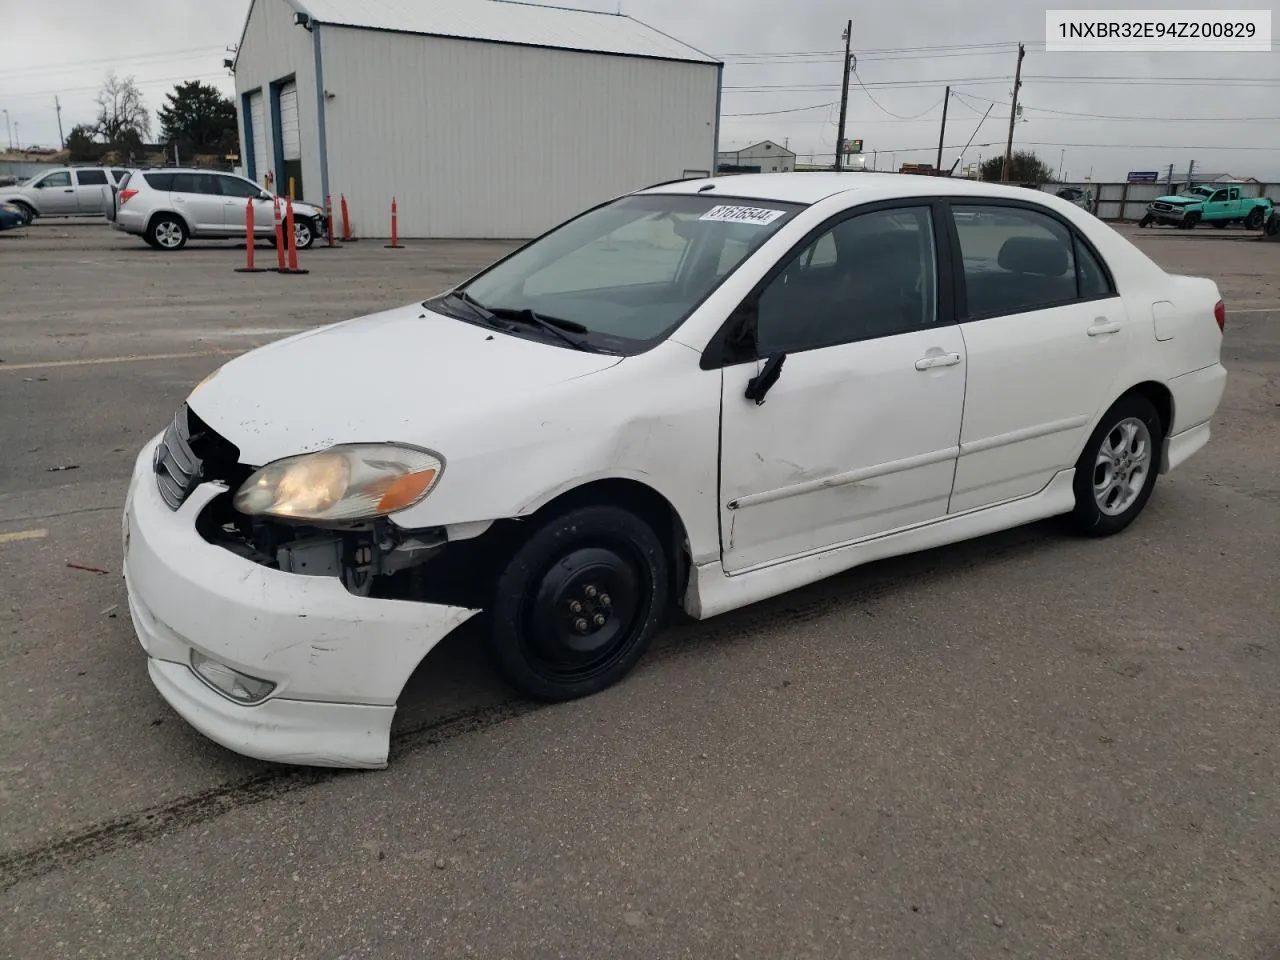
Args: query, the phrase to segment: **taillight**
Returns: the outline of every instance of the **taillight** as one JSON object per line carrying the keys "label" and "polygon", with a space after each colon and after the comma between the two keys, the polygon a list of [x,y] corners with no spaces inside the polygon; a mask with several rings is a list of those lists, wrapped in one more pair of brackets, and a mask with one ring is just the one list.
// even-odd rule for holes
{"label": "taillight", "polygon": [[1225,332],[1225,306],[1223,301],[1219,299],[1214,308],[1214,318],[1221,331]]}
{"label": "taillight", "polygon": [[122,206],[126,202],[133,196],[137,194],[139,190],[133,189],[120,190],[119,197],[119,202]]}

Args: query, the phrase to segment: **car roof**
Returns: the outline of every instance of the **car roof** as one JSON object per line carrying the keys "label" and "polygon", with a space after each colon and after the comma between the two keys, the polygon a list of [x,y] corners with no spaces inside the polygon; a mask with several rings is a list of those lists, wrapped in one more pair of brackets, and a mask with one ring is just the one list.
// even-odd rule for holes
{"label": "car roof", "polygon": [[741,174],[685,180],[652,186],[637,193],[693,194],[704,193],[709,197],[721,196],[745,199],[805,204],[813,204],[838,194],[857,192],[859,202],[925,196],[940,196],[1025,199],[1029,193],[1043,200],[1051,195],[1012,184],[910,174],[863,172],[787,172],[783,173]]}

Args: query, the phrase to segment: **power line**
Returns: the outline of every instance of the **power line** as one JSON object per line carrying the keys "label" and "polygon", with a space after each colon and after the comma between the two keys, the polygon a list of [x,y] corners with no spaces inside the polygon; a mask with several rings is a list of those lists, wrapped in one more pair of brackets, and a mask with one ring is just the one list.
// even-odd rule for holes
{"label": "power line", "polygon": [[828,108],[837,104],[838,100],[825,103],[817,104],[809,106],[766,111],[724,114],[721,115],[722,119],[726,118],[767,116],[801,112],[823,108]]}
{"label": "power line", "polygon": [[914,120],[920,118],[936,109],[943,101],[939,101],[920,113],[909,116],[904,116],[894,113],[883,106],[874,96],[863,82],[855,69],[851,72],[861,88],[866,94],[871,103],[884,113],[898,120]]}
{"label": "power line", "polygon": [[36,69],[26,68],[11,68],[0,71],[0,77],[17,76],[43,76],[47,74],[81,70],[87,67],[99,65],[117,66],[140,65],[152,65],[159,63],[175,62],[214,53],[225,53],[225,47],[221,45],[192,48],[179,51],[165,51],[128,58],[110,57],[93,60],[68,61]]}
{"label": "power line", "polygon": [[[45,90],[11,94],[6,94],[6,101],[52,96],[56,94],[66,95],[71,93],[90,92],[95,92],[101,89],[101,84],[90,86],[68,88],[62,87]],[[226,79],[225,72],[200,74],[186,74],[174,77],[151,80],[135,80],[135,84],[140,88],[194,80],[219,79]]]}

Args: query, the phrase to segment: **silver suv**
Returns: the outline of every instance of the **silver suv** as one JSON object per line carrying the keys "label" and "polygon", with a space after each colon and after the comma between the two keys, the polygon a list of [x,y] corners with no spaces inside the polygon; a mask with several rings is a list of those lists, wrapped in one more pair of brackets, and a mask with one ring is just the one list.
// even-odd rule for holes
{"label": "silver suv", "polygon": [[0,189],[0,203],[8,203],[23,209],[30,220],[40,217],[103,216],[111,207],[111,188],[127,177],[128,171],[121,168],[91,167],[66,167],[39,174],[21,183]]}
{"label": "silver suv", "polygon": [[[139,236],[154,248],[179,250],[192,238],[229,239],[244,237],[247,200],[253,198],[255,238],[274,241],[274,196],[250,180],[233,174],[197,169],[166,168],[134,171],[117,187],[112,207],[106,212],[115,229]],[[293,201],[296,246],[304,250],[325,234],[325,218],[321,209],[314,205]],[[281,215],[283,219],[285,204],[281,199]]]}

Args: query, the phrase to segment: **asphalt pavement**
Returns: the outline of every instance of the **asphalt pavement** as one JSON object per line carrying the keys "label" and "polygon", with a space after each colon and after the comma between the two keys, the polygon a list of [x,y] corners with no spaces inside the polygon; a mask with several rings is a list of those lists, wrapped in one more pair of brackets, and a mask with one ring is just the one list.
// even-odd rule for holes
{"label": "asphalt pavement", "polygon": [[[1097,542],[1071,538],[1053,521],[865,568],[720,618],[670,628],[627,681],[589,700],[547,707],[519,700],[494,677],[469,627],[428,657],[403,700],[387,771],[351,773],[279,767],[239,758],[195,734],[153,691],[129,620],[120,572],[120,508],[134,457],[198,381],[232,355],[291,332],[426,297],[510,249],[511,243],[415,243],[390,251],[375,240],[299,254],[308,275],[238,274],[245,251],[217,243],[161,254],[95,223],[40,223],[0,237],[0,806],[0,958],[342,957],[1049,958],[1280,958],[1280,758],[1276,704],[1280,676],[1280,248],[1236,231],[1124,230],[1168,269],[1216,278],[1229,307],[1224,358],[1231,375],[1209,447],[1160,483],[1146,511],[1126,534]],[[354,405],[377,370],[353,370],[348,388]]]}

